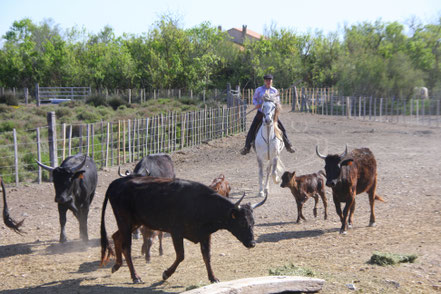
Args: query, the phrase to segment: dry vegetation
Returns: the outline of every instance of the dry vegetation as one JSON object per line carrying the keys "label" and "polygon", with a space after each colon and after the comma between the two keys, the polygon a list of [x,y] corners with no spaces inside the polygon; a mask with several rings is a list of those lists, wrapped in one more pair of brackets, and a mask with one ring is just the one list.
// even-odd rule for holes
{"label": "dry vegetation", "polygon": [[[369,207],[367,194],[358,195],[353,228],[344,236],[338,233],[340,225],[332,201],[330,190],[326,191],[330,206],[328,221],[322,220],[323,206],[319,205],[318,218],[314,219],[312,213],[313,201],[308,201],[303,209],[307,222],[296,224],[296,206],[290,191],[272,184],[268,202],[255,211],[255,235],[258,245],[249,251],[227,231],[221,231],[213,234],[212,265],[216,276],[222,281],[279,273],[312,275],[326,280],[322,293],[439,293],[441,285],[441,212],[440,179],[441,129],[415,126],[406,126],[284,112],[282,118],[297,151],[294,155],[284,152],[282,158],[287,169],[300,175],[318,171],[324,164],[315,154],[315,145],[320,144],[322,152],[342,152],[346,142],[350,148],[365,146],[372,150],[378,161],[378,192],[389,202],[376,204],[377,227],[367,227],[369,220]],[[186,258],[174,275],[165,282],[161,282],[162,273],[175,259],[170,237],[164,239],[165,255],[159,258],[155,242],[152,253],[152,262],[147,265],[140,254],[141,240],[134,241],[133,252],[135,267],[145,284],[132,285],[127,266],[123,266],[117,273],[111,275],[110,266],[99,268],[99,221],[104,193],[109,183],[117,177],[116,167],[100,172],[96,198],[92,204],[89,221],[90,244],[84,245],[79,239],[77,222],[68,214],[67,234],[70,241],[66,244],[58,244],[59,227],[52,183],[8,188],[8,198],[12,217],[19,219],[23,214],[26,219],[23,228],[28,234],[21,236],[0,225],[0,289],[5,293],[158,293],[183,292],[186,288],[208,284],[208,280],[198,245],[185,241]],[[243,157],[239,153],[245,137],[241,134],[173,154],[177,176],[209,184],[219,173],[223,173],[232,186],[232,198],[237,199],[245,190],[251,203],[257,202],[257,166],[254,153]],[[402,263],[392,266],[379,266],[368,263],[374,252],[401,254],[415,254],[417,258],[414,263]],[[114,214],[107,212],[107,232],[115,230]],[[348,289],[347,284],[353,284],[356,291]]]}

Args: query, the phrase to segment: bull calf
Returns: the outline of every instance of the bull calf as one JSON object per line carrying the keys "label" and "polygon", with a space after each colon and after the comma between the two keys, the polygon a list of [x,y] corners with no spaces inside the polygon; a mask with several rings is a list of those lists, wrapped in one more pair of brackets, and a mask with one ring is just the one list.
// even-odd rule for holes
{"label": "bull calf", "polygon": [[231,188],[228,182],[223,174],[220,174],[218,177],[213,180],[209,187],[211,188],[219,194],[226,197],[229,197],[229,194],[231,190]]}
{"label": "bull calf", "polygon": [[324,219],[327,220],[327,200],[324,189],[324,182],[322,178],[319,174],[321,171],[318,173],[303,175],[296,177],[295,170],[291,173],[287,171],[282,175],[282,179],[281,188],[290,188],[291,191],[296,201],[298,214],[297,223],[300,223],[301,219],[306,220],[302,213],[302,209],[305,202],[311,197],[313,197],[315,201],[314,207],[313,209],[314,217],[317,217],[317,206],[320,195],[324,205]]}

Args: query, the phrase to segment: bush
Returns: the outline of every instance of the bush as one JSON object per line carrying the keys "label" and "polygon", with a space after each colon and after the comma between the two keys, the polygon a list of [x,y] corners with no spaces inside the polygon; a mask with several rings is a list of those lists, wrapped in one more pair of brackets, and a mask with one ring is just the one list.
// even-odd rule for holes
{"label": "bush", "polygon": [[11,111],[12,109],[6,105],[0,104],[0,113],[7,113]]}
{"label": "bush", "polygon": [[109,97],[108,102],[107,100],[108,105],[112,107],[115,110],[117,110],[119,107],[123,105],[127,107],[127,103],[121,96],[117,96],[116,95]]}
{"label": "bush", "polygon": [[0,123],[0,132],[8,132],[13,131],[13,130],[15,127],[15,125],[13,121],[5,121]]}
{"label": "bush", "polygon": [[86,100],[86,104],[92,105],[96,107],[101,106],[107,106],[108,104],[106,100],[106,97],[102,95],[91,95],[93,96],[89,96]]}
{"label": "bush", "polygon": [[0,95],[0,103],[5,104],[11,106],[18,106],[19,104],[18,98],[11,93],[5,93],[4,95]]}

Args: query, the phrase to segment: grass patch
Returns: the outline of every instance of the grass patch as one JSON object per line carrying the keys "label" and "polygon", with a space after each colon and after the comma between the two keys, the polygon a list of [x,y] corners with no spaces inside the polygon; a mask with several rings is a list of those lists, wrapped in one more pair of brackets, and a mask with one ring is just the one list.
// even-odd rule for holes
{"label": "grass patch", "polygon": [[298,276],[315,277],[316,274],[311,270],[307,268],[300,267],[293,264],[289,264],[291,265],[287,265],[274,269],[270,269],[269,271],[269,275],[272,276]]}
{"label": "grass patch", "polygon": [[371,257],[371,258],[368,263],[383,266],[391,265],[395,265],[399,263],[412,263],[416,261],[417,255],[411,254],[412,255],[399,254],[387,253],[375,252]]}

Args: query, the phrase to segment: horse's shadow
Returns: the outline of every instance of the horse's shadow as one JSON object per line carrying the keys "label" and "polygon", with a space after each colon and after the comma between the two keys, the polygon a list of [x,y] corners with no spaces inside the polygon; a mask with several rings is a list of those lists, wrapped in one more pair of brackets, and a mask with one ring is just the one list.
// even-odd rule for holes
{"label": "horse's shadow", "polygon": [[146,287],[138,288],[130,287],[131,283],[127,283],[127,287],[115,286],[110,284],[90,285],[81,285],[85,281],[95,280],[98,278],[80,278],[76,279],[73,279],[57,281],[47,283],[33,287],[5,290],[1,291],[1,293],[9,294],[30,293],[34,294],[61,293],[65,292],[69,293],[73,292],[78,293],[96,293],[117,294],[124,293],[122,294],[137,293],[171,293],[161,289],[161,285],[163,285],[164,281],[157,282],[150,285],[146,285]]}
{"label": "horse's shadow", "polygon": [[30,254],[34,251],[32,251],[32,246],[37,242],[32,242],[34,243],[22,243],[18,244],[2,245],[0,247],[0,258],[4,258],[11,257],[17,255],[21,255]]}
{"label": "horse's shadow", "polygon": [[[325,234],[339,231],[339,228],[333,228],[331,229],[323,229],[325,230],[319,229],[313,230],[295,231],[277,232],[264,234],[260,235],[256,241],[258,243],[263,243],[267,242],[270,243],[274,243],[283,240],[297,239],[317,237]],[[277,226],[290,224],[294,224],[297,222],[280,222],[276,223],[272,223],[255,225],[258,226]]]}

